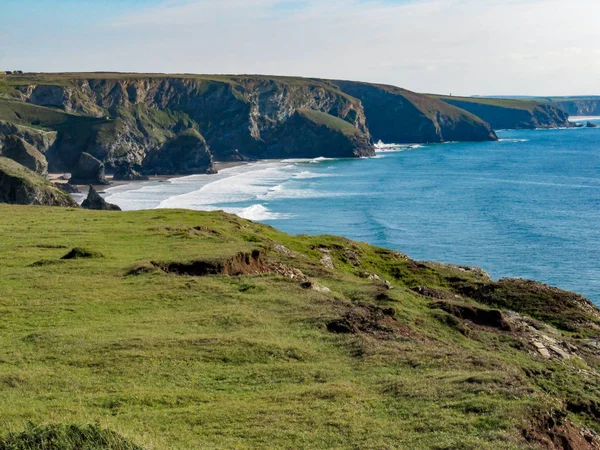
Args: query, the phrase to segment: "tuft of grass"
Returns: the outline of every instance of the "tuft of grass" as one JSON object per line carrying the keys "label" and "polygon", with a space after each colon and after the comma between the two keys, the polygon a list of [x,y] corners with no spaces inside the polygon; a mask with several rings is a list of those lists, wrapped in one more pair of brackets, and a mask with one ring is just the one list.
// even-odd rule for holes
{"label": "tuft of grass", "polygon": [[24,431],[17,433],[9,433],[4,439],[0,439],[0,450],[96,450],[100,449],[111,450],[144,450],[140,446],[130,443],[114,431],[103,429],[96,425],[79,426],[75,425],[55,424],[40,426],[30,423]]}

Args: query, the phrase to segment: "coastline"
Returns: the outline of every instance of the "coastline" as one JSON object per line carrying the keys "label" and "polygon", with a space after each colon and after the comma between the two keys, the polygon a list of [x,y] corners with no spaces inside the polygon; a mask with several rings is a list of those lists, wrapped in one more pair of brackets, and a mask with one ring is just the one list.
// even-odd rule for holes
{"label": "coastline", "polygon": [[[106,179],[110,184],[91,184],[99,194],[105,194],[108,190],[119,187],[129,185],[133,185],[151,182],[165,182],[174,179],[195,175],[217,175],[222,170],[245,165],[251,164],[256,161],[234,161],[232,162],[215,162],[214,166],[217,172],[216,174],[186,174],[164,175],[150,176],[144,180],[114,180],[112,175],[107,175]],[[67,184],[68,180],[64,179],[64,173],[48,173],[48,181],[57,184]],[[80,193],[74,195],[86,197],[89,190],[89,184],[75,184]]]}

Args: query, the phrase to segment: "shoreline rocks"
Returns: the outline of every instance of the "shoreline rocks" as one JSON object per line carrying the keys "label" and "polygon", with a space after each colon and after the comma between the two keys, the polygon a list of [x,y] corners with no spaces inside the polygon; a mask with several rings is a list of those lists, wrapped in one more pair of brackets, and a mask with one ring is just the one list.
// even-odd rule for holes
{"label": "shoreline rocks", "polygon": [[86,199],[82,203],[81,207],[85,209],[97,210],[112,211],[121,211],[121,208],[119,206],[106,202],[98,193],[92,185],[90,185],[88,195]]}

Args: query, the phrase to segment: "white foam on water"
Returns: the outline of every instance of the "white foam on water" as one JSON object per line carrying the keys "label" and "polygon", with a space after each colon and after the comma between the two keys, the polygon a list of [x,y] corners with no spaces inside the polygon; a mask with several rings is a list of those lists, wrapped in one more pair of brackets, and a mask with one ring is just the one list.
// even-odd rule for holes
{"label": "white foam on water", "polygon": [[499,139],[498,142],[509,143],[518,143],[529,142],[529,140],[527,139],[519,139],[515,138],[515,139],[508,138],[506,139]]}
{"label": "white foam on water", "polygon": [[335,175],[327,173],[320,173],[307,171],[303,171],[293,176],[295,177],[292,178],[297,179],[311,179],[322,178],[331,177],[335,176]]}
{"label": "white foam on water", "polygon": [[425,145],[417,144],[406,144],[400,145],[395,144],[391,145],[388,145],[384,148],[376,148],[376,154],[394,153],[401,152],[418,149],[425,148]]}
{"label": "white foam on water", "polygon": [[159,203],[158,208],[181,208],[201,210],[211,206],[232,203],[252,201],[271,192],[278,190],[278,186],[292,178],[293,172],[287,170],[291,167],[280,163],[258,163],[241,172],[230,172],[225,176],[202,185],[198,188],[180,195],[172,196]]}
{"label": "white foam on water", "polygon": [[250,220],[257,221],[279,220],[292,218],[294,216],[291,214],[277,213],[272,212],[266,207],[261,204],[257,204],[240,210],[232,211],[228,211],[239,216],[239,217]]}
{"label": "white foam on water", "polygon": [[329,173],[321,173],[309,169],[309,163],[317,164],[332,158],[309,159],[274,161],[260,161],[255,163],[223,169],[217,175],[193,175],[176,178],[160,182],[156,181],[133,183],[108,189],[106,200],[120,206],[125,210],[153,209],[158,208],[201,210],[209,211],[222,210],[253,220],[290,219],[292,215],[273,212],[269,209],[268,201],[326,197],[343,195],[322,192],[304,187],[300,182],[337,175]]}
{"label": "white foam on water", "polygon": [[310,163],[315,164],[322,163],[320,162],[327,161],[331,161],[336,159],[334,158],[318,157],[311,160]]}

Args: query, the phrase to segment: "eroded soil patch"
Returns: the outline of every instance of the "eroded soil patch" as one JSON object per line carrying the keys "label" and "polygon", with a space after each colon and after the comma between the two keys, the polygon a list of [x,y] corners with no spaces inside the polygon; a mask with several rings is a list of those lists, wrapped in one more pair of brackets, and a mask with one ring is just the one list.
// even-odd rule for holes
{"label": "eroded soil patch", "polygon": [[408,337],[414,337],[411,329],[406,325],[399,322],[396,318],[395,310],[391,308],[386,309],[370,305],[366,305],[352,308],[346,311],[340,319],[333,320],[326,325],[329,332],[340,334],[366,334],[385,339],[390,339],[401,336]]}
{"label": "eroded soil patch", "polygon": [[567,419],[564,413],[556,412],[553,414],[549,414],[536,419],[523,431],[523,435],[527,441],[538,446],[543,449],[550,450],[600,450],[600,441],[594,433],[578,426],[571,421]]}
{"label": "eroded soil patch", "polygon": [[270,268],[263,260],[260,250],[255,250],[250,253],[241,252],[231,258],[222,260],[198,260],[184,263],[180,262],[165,263],[157,262],[153,262],[152,264],[167,273],[171,273],[179,275],[198,276],[221,275],[237,276],[242,275],[254,275],[263,274],[269,272]]}

